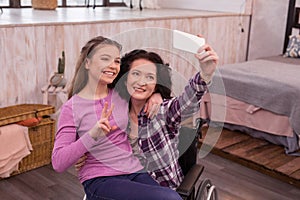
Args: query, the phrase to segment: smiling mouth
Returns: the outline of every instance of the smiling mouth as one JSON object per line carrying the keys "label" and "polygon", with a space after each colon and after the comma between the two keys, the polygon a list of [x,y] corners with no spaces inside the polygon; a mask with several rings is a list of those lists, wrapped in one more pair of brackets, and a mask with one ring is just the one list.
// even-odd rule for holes
{"label": "smiling mouth", "polygon": [[145,92],[146,90],[142,88],[137,87],[133,87],[134,91],[139,92]]}
{"label": "smiling mouth", "polygon": [[115,76],[117,74],[114,72],[108,71],[104,71],[101,73],[111,76]]}

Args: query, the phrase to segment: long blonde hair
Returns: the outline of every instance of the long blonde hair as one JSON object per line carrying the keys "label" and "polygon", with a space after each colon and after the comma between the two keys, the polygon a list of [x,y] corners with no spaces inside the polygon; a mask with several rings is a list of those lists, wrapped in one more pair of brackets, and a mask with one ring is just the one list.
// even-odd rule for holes
{"label": "long blonde hair", "polygon": [[[122,47],[119,43],[115,41],[101,36],[96,36],[98,37],[93,38],[85,44],[85,45],[81,50],[79,59],[77,61],[76,66],[75,73],[70,86],[69,89],[68,95],[68,99],[69,99],[75,94],[79,93],[86,85],[88,81],[88,71],[85,67],[86,62],[87,58],[91,58],[94,54],[96,50],[96,48],[100,45],[111,45],[116,46],[121,52]],[[108,87],[112,89],[112,87],[109,83]]]}

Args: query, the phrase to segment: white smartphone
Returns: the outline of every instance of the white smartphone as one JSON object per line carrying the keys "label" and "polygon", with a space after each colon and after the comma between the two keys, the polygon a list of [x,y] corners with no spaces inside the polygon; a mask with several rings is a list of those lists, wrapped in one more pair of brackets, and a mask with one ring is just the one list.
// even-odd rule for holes
{"label": "white smartphone", "polygon": [[177,30],[173,30],[173,46],[174,48],[189,52],[196,54],[199,48],[205,44],[205,39],[188,33]]}

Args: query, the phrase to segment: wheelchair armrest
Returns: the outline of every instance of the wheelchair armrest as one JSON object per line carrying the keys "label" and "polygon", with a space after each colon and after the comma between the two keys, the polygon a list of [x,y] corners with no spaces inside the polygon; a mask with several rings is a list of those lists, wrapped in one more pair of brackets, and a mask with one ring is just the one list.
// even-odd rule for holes
{"label": "wheelchair armrest", "polygon": [[184,179],[180,185],[177,189],[177,192],[181,195],[189,196],[191,192],[192,192],[197,181],[202,173],[204,169],[204,166],[197,164],[195,164],[188,172]]}

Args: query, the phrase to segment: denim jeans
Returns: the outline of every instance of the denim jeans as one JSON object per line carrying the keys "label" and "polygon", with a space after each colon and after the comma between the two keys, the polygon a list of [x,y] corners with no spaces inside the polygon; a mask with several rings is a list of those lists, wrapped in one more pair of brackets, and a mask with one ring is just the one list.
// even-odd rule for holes
{"label": "denim jeans", "polygon": [[88,200],[180,200],[182,199],[179,194],[175,191],[167,187],[162,187],[155,181],[152,178],[148,173],[135,173],[133,174],[123,175],[104,177],[99,177],[88,180],[83,183],[84,189]]}

